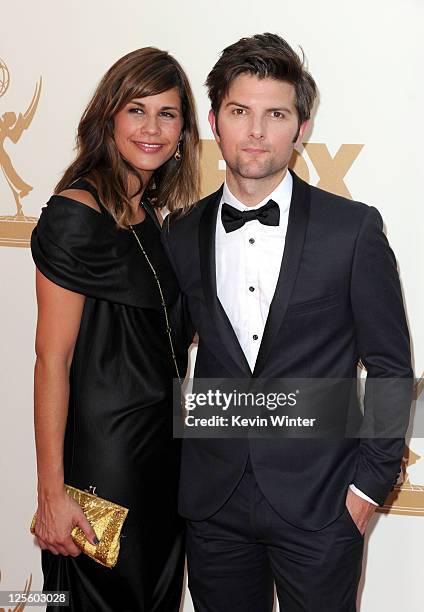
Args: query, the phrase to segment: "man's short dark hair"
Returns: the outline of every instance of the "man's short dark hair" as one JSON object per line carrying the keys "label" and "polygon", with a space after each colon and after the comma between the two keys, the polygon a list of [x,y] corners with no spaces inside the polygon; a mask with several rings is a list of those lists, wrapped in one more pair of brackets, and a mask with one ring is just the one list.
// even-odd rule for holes
{"label": "man's short dark hair", "polygon": [[217,115],[223,100],[235,78],[243,74],[255,75],[259,78],[271,78],[287,82],[293,85],[295,90],[295,104],[298,115],[299,125],[310,118],[311,111],[317,92],[315,81],[304,67],[304,62],[285,40],[276,34],[264,33],[241,39],[237,42],[225,48],[217,62],[207,77],[206,84],[213,112]]}

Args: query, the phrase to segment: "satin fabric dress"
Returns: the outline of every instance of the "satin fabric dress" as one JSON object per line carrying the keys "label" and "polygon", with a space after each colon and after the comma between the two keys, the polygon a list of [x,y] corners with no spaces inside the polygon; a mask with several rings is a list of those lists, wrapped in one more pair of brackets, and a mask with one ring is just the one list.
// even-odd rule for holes
{"label": "satin fabric dress", "polygon": [[[64,466],[66,483],[82,489],[95,486],[98,495],[130,509],[122,531],[120,556],[113,570],[101,566],[83,554],[75,558],[41,552],[45,590],[70,590],[71,610],[77,612],[178,612],[182,586],[184,555],[182,521],[177,514],[177,493],[180,456],[180,444],[172,435],[172,382],[175,372],[157,284],[132,232],[118,229],[113,219],[100,203],[101,212],[62,196],[53,196],[43,210],[31,242],[33,258],[38,269],[54,283],[86,297],[70,373],[70,397],[65,439]],[[134,227],[158,275],[173,324],[174,344],[182,350],[182,333],[178,287],[160,241],[160,227],[152,210],[145,204],[147,214],[144,221]],[[90,184],[80,180],[71,188],[87,189],[97,198]],[[186,372],[183,356],[179,361],[180,371]]]}

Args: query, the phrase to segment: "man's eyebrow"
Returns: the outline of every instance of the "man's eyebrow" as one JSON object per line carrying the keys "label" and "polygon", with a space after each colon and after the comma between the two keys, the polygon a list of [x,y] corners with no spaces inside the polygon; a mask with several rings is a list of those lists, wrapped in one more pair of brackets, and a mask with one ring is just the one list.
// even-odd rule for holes
{"label": "man's eyebrow", "polygon": [[275,107],[267,109],[267,112],[271,112],[280,111],[286,112],[292,114],[293,112],[293,110],[288,107],[284,106],[279,106],[281,107]]}
{"label": "man's eyebrow", "polygon": [[241,108],[248,109],[249,107],[249,106],[242,104],[236,101],[228,101],[225,106],[227,107],[230,106],[236,106]]}
{"label": "man's eyebrow", "polygon": [[[266,112],[270,112],[281,111],[286,112],[290,114],[293,114],[293,110],[288,107],[284,106],[277,106],[279,107],[274,107],[266,109]],[[240,103],[236,101],[231,101],[231,100],[226,103],[225,107],[234,106],[236,106],[240,108],[249,109],[250,107],[244,104]]]}

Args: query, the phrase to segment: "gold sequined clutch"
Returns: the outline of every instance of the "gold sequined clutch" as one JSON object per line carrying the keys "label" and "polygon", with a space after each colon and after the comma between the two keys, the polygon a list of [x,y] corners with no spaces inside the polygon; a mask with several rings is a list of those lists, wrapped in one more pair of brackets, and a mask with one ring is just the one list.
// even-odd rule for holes
{"label": "gold sequined clutch", "polygon": [[[70,534],[75,544],[87,555],[95,561],[107,567],[111,568],[115,566],[118,558],[120,547],[120,539],[122,527],[128,513],[128,509],[124,507],[87,492],[65,484],[65,489],[68,495],[78,503],[93,528],[100,543],[96,546],[88,541],[83,531],[79,527],[75,527]],[[35,532],[35,526],[37,518],[36,512],[31,523],[30,530],[33,535]]]}

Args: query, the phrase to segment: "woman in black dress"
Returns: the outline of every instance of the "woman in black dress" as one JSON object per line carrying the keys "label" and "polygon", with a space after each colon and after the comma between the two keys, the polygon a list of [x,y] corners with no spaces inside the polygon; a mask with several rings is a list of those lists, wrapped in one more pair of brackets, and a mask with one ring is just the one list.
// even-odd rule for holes
{"label": "woman in black dress", "polygon": [[[177,612],[180,602],[184,561],[183,526],[177,514],[177,486],[179,467],[179,445],[172,435],[172,381],[176,374],[164,309],[173,321],[171,337],[180,371],[184,376],[188,335],[184,333],[178,287],[160,241],[160,209],[179,210],[196,200],[198,187],[198,133],[190,85],[180,65],[166,52],[147,47],[124,56],[105,74],[81,120],[78,131],[76,160],[68,168],[43,212],[32,237],[32,252],[36,267],[38,314],[35,377],[35,421],[38,479],[38,501],[36,537],[41,548],[45,590],[69,590],[73,612]],[[77,524],[94,544],[97,537],[78,505],[65,492],[64,483],[85,490],[95,486],[99,496],[130,508],[122,533],[119,560],[113,570],[102,566],[80,552],[69,535]]]}

